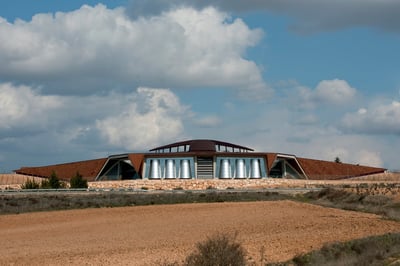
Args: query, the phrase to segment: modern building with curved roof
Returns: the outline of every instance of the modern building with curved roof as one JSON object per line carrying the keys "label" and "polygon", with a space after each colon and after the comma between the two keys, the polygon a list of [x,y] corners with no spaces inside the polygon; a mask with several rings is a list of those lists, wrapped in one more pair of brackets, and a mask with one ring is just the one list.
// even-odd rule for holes
{"label": "modern building with curved roof", "polygon": [[60,179],[68,180],[78,172],[89,181],[121,180],[134,179],[170,180],[175,179],[248,179],[281,178],[301,179],[324,180],[341,179],[385,172],[384,168],[364,166],[296,157],[295,155],[278,153],[257,152],[250,148],[226,142],[206,139],[197,139],[178,142],[150,149],[148,153],[132,153],[113,155],[106,158],[53,165],[36,167],[22,167],[14,172],[20,174],[44,177],[49,177],[54,171]]}

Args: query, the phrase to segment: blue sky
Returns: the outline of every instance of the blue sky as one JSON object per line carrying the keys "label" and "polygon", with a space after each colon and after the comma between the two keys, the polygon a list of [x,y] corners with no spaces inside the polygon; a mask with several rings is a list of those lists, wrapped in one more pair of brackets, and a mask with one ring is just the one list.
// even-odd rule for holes
{"label": "blue sky", "polygon": [[44,165],[103,157],[116,153],[145,151],[156,146],[185,139],[200,138],[218,139],[251,147],[259,151],[290,153],[298,156],[333,160],[337,155],[345,162],[400,169],[398,157],[400,129],[400,20],[400,3],[396,1],[355,0],[347,1],[248,1],[199,1],[163,0],[143,1],[27,1],[17,0],[0,2],[0,168],[0,172],[9,172],[22,166]]}

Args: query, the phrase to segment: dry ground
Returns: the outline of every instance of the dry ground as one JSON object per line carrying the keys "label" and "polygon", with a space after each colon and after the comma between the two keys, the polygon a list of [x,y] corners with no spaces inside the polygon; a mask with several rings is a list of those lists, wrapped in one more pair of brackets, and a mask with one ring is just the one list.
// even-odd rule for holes
{"label": "dry ground", "polygon": [[277,261],[286,260],[297,254],[320,248],[324,242],[344,241],[365,236],[383,234],[389,232],[400,231],[400,223],[381,219],[377,215],[332,209],[308,204],[286,201],[274,201],[272,202],[250,202],[145,206],[59,211],[0,216],[0,265],[7,264],[28,265],[63,265],[67,264],[84,265],[154,265],[167,261],[180,261],[194,249],[195,243],[202,240],[216,232],[238,233],[238,238],[254,260],[259,261],[261,247],[265,248],[265,256],[268,261]]}

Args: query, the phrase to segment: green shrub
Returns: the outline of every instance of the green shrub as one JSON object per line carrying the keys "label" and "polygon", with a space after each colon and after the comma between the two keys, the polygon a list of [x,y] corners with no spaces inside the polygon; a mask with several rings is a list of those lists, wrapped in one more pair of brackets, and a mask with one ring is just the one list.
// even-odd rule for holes
{"label": "green shrub", "polygon": [[78,171],[75,176],[70,179],[70,188],[88,188],[88,183],[86,179],[83,179],[82,175],[78,174],[80,173]]}
{"label": "green shrub", "polygon": [[40,188],[45,189],[51,189],[51,187],[50,183],[48,179],[44,179],[41,181]]}
{"label": "green shrub", "polygon": [[24,184],[21,185],[21,189],[39,189],[40,187],[40,183],[35,181],[34,179],[30,179],[26,180]]}
{"label": "green shrub", "polygon": [[236,241],[236,236],[232,237],[228,235],[224,234],[217,234],[208,238],[206,241],[197,243],[197,249],[186,258],[184,265],[191,266],[212,266],[216,265],[221,266],[241,266],[246,265],[246,252],[240,243]]}

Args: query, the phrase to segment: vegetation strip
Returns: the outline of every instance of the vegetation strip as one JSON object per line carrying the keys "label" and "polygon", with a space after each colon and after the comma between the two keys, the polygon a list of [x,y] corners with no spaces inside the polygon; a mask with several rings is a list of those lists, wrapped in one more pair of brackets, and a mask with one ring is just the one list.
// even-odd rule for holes
{"label": "vegetation strip", "polygon": [[258,190],[217,190],[211,189],[204,191],[187,191],[183,190],[163,191],[147,191],[143,189],[139,191],[89,191],[91,192],[77,190],[75,191],[62,190],[57,192],[43,190],[39,192],[25,193],[6,193],[0,194],[0,214],[5,214],[29,212],[73,209],[145,205],[164,204],[222,202],[257,201],[261,201],[282,200],[286,199],[315,204],[348,210],[360,211],[378,214],[390,219],[400,220],[400,202],[394,202],[390,197],[382,195],[357,194],[338,189],[327,188],[322,190],[311,191],[306,193],[297,193],[293,195],[284,191]]}
{"label": "vegetation strip", "polygon": [[388,196],[378,194],[377,196],[369,193],[352,193],[344,190],[327,188],[320,191],[313,191],[303,194],[298,194],[296,198],[297,200],[327,207],[337,208],[347,210],[359,211],[377,214],[390,219],[400,221],[400,202],[393,201],[393,199]]}
{"label": "vegetation strip", "polygon": [[373,236],[341,243],[333,243],[324,245],[321,249],[303,255],[297,256],[291,260],[281,263],[271,263],[266,265],[272,266],[301,265],[367,265],[400,265],[400,233],[389,233],[381,236]]}
{"label": "vegetation strip", "polygon": [[4,194],[0,195],[0,213],[5,214],[29,212],[89,208],[112,207],[164,204],[193,203],[224,202],[255,201],[263,201],[292,199],[292,196],[282,194],[277,192],[259,191],[241,191],[219,190],[209,190],[201,192],[183,191],[178,191],[166,193],[165,191],[133,192],[119,192],[117,191],[82,193],[77,192],[73,193],[51,193],[51,192],[35,194]]}

